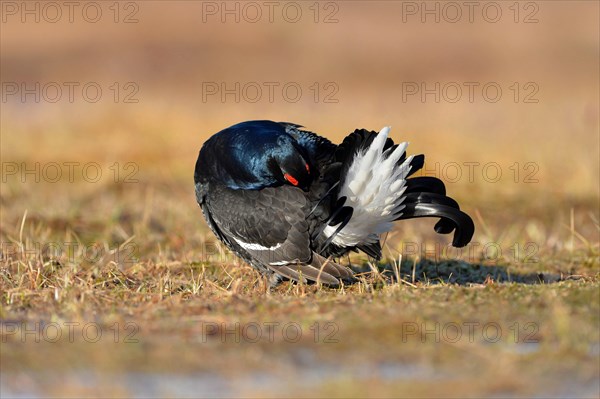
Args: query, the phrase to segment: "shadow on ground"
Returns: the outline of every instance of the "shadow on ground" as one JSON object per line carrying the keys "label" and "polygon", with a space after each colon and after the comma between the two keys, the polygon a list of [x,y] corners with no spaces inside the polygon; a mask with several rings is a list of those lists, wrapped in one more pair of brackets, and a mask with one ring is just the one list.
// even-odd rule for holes
{"label": "shadow on ground", "polygon": [[[545,284],[555,283],[564,280],[565,276],[559,274],[543,272],[531,273],[510,271],[506,265],[486,265],[454,260],[434,261],[425,259],[419,261],[409,260],[403,261],[399,270],[400,278],[406,282],[413,283],[444,284],[473,285],[493,282],[498,283]],[[389,263],[377,265],[379,271],[384,278],[396,281],[395,265]],[[361,266],[353,266],[354,273],[372,273],[371,266],[365,264]]]}

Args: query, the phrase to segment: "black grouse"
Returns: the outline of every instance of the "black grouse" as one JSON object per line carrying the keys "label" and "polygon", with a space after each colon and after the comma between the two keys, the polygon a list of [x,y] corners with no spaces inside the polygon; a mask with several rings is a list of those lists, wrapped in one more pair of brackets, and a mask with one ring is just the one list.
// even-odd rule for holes
{"label": "black grouse", "polygon": [[447,195],[443,181],[431,176],[410,177],[424,165],[424,155],[406,155],[407,143],[396,144],[388,136],[390,128],[385,126],[379,133],[362,129],[356,130],[346,137],[340,145],[335,145],[327,139],[302,129],[300,125],[263,120],[242,122],[216,133],[203,145],[196,163],[194,176],[196,197],[207,223],[217,237],[231,250],[270,279],[273,285],[283,278],[306,282],[316,281],[333,286],[354,281],[352,271],[332,261],[350,251],[362,251],[378,261],[381,257],[380,235],[392,229],[394,221],[422,217],[440,218],[434,230],[442,234],[454,233],[452,245],[462,247],[468,244],[474,232],[474,225],[470,217],[459,209],[459,205]]}

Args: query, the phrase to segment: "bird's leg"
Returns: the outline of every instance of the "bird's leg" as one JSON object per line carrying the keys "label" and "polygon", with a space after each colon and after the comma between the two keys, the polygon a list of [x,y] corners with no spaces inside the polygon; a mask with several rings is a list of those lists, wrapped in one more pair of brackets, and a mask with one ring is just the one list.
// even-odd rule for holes
{"label": "bird's leg", "polygon": [[268,275],[268,284],[270,289],[274,289],[275,288],[282,282],[281,277],[281,276],[276,273],[272,273],[269,277]]}

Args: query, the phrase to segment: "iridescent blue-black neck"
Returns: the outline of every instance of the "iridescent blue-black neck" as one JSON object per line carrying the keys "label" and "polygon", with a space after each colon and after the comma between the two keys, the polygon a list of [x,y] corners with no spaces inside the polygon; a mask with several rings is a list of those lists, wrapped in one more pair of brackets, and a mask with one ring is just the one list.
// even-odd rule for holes
{"label": "iridescent blue-black neck", "polygon": [[286,133],[285,125],[270,121],[249,121],[234,125],[215,134],[203,145],[196,164],[194,177],[195,183],[204,183],[213,182],[223,184],[232,189],[245,189],[254,190],[286,184],[284,176],[287,172],[299,181],[300,187],[306,185],[308,162],[306,152],[290,134]]}

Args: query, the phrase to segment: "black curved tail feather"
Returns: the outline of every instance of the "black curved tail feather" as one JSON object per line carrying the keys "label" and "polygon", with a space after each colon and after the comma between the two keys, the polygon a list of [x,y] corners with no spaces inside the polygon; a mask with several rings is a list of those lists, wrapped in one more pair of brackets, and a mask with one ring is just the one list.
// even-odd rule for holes
{"label": "black curved tail feather", "polygon": [[439,205],[443,205],[451,207],[460,210],[458,203],[450,197],[443,195],[435,193],[429,192],[420,192],[416,193],[411,193],[407,194],[404,202],[405,204],[414,203],[429,203]]}
{"label": "black curved tail feather", "polygon": [[[420,176],[407,179],[404,204],[407,206],[402,210],[401,216],[396,220],[420,217],[435,217],[439,215],[440,219],[435,225],[434,230],[440,234],[449,234],[456,230],[453,241],[453,245],[457,247],[462,247],[468,244],[474,233],[474,225],[470,217],[460,210],[458,203],[454,200],[446,195],[446,188],[443,182],[438,178],[431,176]],[[415,157],[411,163],[412,167],[409,176],[422,168],[424,163],[424,156],[420,155]]]}
{"label": "black curved tail feather", "polygon": [[414,177],[407,180],[406,185],[406,193],[421,192],[425,192],[434,193],[442,195],[446,195],[446,189],[444,183],[439,179],[435,177],[429,176],[422,176],[420,177]]}
{"label": "black curved tail feather", "polygon": [[474,233],[474,224],[472,220],[468,215],[452,205],[457,203],[448,197],[420,195],[416,201],[406,203],[401,215],[397,220],[425,217],[438,217],[441,219],[436,225],[436,232],[445,234],[455,230],[452,245],[456,247],[465,247],[470,241]]}

